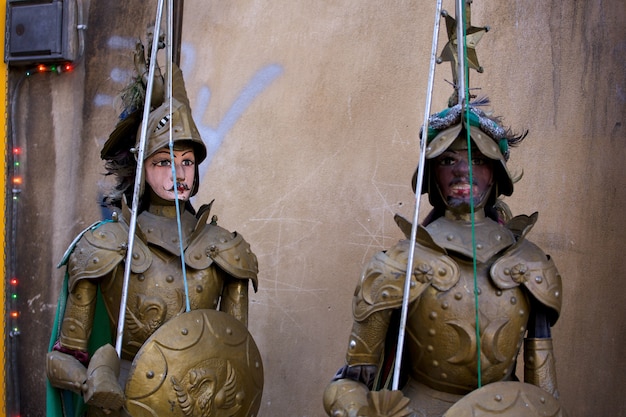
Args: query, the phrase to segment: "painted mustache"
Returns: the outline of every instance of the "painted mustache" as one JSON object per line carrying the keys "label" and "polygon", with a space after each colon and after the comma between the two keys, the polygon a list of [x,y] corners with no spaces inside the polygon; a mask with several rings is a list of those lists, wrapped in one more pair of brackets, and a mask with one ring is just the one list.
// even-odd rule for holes
{"label": "painted mustache", "polygon": [[[177,182],[176,184],[176,188],[178,192],[189,191],[190,189],[190,187],[185,183],[181,183]],[[174,190],[174,186],[173,186],[167,191],[173,192]]]}

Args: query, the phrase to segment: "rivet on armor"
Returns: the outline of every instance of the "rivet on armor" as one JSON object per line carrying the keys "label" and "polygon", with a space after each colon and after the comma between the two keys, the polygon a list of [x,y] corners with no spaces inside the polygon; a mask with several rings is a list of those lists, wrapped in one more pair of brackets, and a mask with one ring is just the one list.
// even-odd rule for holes
{"label": "rivet on armor", "polygon": [[76,330],[76,326],[74,325],[70,325],[70,331],[74,332]]}
{"label": "rivet on armor", "polygon": [[148,233],[151,233],[155,230],[153,228],[148,228]]}
{"label": "rivet on armor", "polygon": [[535,280],[537,283],[541,283],[543,280],[544,279],[540,276],[536,276],[535,279]]}
{"label": "rivet on armor", "polygon": [[456,292],[458,293],[455,293],[454,298],[457,300],[461,300],[463,296],[462,295],[460,292]]}
{"label": "rivet on armor", "polygon": [[496,235],[495,236],[495,240],[497,241],[501,241],[502,237],[502,236],[498,234]]}
{"label": "rivet on armor", "polygon": [[448,377],[449,376],[445,373],[441,373],[441,378],[443,379],[447,379]]}
{"label": "rivet on armor", "polygon": [[480,295],[482,293],[481,288],[478,288],[476,291],[477,294]]}
{"label": "rivet on armor", "polygon": [[434,367],[438,367],[439,366],[439,362],[437,360],[433,360],[432,364]]}
{"label": "rivet on armor", "polygon": [[357,341],[351,340],[349,344],[349,348],[352,350],[356,348],[356,342]]}
{"label": "rivet on armor", "polygon": [[138,281],[143,282],[145,279],[145,275],[143,274],[139,274],[137,277]]}
{"label": "rivet on armor", "polygon": [[452,241],[454,239],[454,235],[450,234],[446,236],[446,238],[448,241]]}
{"label": "rivet on armor", "polygon": [[510,275],[510,270],[509,268],[505,268],[503,271],[504,275]]}
{"label": "rivet on armor", "polygon": [[498,289],[498,291],[497,289],[495,293],[497,296],[501,296],[502,294],[502,290]]}
{"label": "rivet on armor", "polygon": [[558,297],[556,298],[560,297],[560,293],[559,291],[555,291],[554,293],[555,297]]}
{"label": "rivet on armor", "polygon": [[540,402],[543,404],[545,404],[546,399],[544,398],[546,397],[540,397]]}
{"label": "rivet on armor", "polygon": [[477,244],[476,247],[477,250],[479,250],[483,249],[483,245],[481,244]]}
{"label": "rivet on armor", "polygon": [[100,260],[96,257],[94,257],[92,261],[93,264],[97,264],[99,261]]}
{"label": "rivet on armor", "polygon": [[437,313],[433,311],[434,312],[429,313],[429,317],[431,320],[435,320],[437,317]]}
{"label": "rivet on armor", "polygon": [[444,268],[440,268],[438,271],[438,275],[443,277],[444,276],[447,274],[447,270]]}
{"label": "rivet on armor", "polygon": [[388,291],[383,291],[381,295],[383,299],[387,299],[389,296],[389,295]]}
{"label": "rivet on armor", "polygon": [[187,328],[183,328],[182,330],[181,328],[181,334],[185,336],[188,335],[188,330]]}
{"label": "rivet on armor", "polygon": [[220,242],[222,243],[226,243],[228,241],[224,238],[220,238]]}
{"label": "rivet on armor", "polygon": [[260,368],[260,362],[256,361],[255,364],[255,368]]}
{"label": "rivet on armor", "polygon": [[520,333],[524,333],[526,329],[525,326],[521,326],[520,329]]}
{"label": "rivet on armor", "polygon": [[227,327],[225,331],[227,335],[232,335],[233,332],[231,328],[229,327]]}
{"label": "rivet on armor", "polygon": [[146,372],[146,377],[149,379],[153,379],[155,375],[154,372],[155,371],[150,371]]}
{"label": "rivet on armor", "polygon": [[449,308],[449,305],[447,301],[444,301],[441,306],[443,310],[444,309],[445,310]]}
{"label": "rivet on armor", "polygon": [[432,345],[428,345],[427,348],[428,351],[430,352],[434,351],[434,347]]}
{"label": "rivet on armor", "polygon": [[202,256],[198,253],[194,255],[194,259],[196,260],[200,260]]}
{"label": "rivet on armor", "polygon": [[174,282],[174,277],[172,275],[168,275],[166,278],[166,282],[170,283]]}
{"label": "rivet on armor", "polygon": [[117,212],[115,211],[114,211],[111,216],[111,217],[114,222],[118,222],[119,220],[119,216]]}
{"label": "rivet on armor", "polygon": [[410,282],[410,287],[413,288],[416,286],[416,282],[412,280]]}
{"label": "rivet on armor", "polygon": [[494,398],[495,401],[500,402],[502,401],[502,396],[498,394],[498,396],[497,394]]}
{"label": "rivet on armor", "polygon": [[240,261],[240,256],[239,255],[235,255],[234,258],[236,261]]}
{"label": "rivet on armor", "polygon": [[139,259],[139,254],[135,253],[133,253],[132,256],[133,259],[135,260]]}
{"label": "rivet on armor", "polygon": [[202,285],[198,285],[197,287],[196,285],[196,291],[197,293],[201,293],[203,291],[203,287]]}
{"label": "rivet on armor", "polygon": [[82,298],[82,294],[78,293],[77,295],[76,293],[76,298],[79,300],[83,299]]}
{"label": "rivet on armor", "polygon": [[516,297],[511,297],[510,302],[510,303],[514,305],[518,302],[517,301]]}
{"label": "rivet on armor", "polygon": [[428,333],[429,333],[430,336],[435,336],[436,334],[436,333],[435,329],[429,329]]}
{"label": "rivet on armor", "polygon": [[519,314],[520,316],[524,316],[525,315],[525,311],[521,309],[520,311],[519,309]]}
{"label": "rivet on armor", "polygon": [[172,238],[171,241],[173,243],[178,243],[178,238]]}

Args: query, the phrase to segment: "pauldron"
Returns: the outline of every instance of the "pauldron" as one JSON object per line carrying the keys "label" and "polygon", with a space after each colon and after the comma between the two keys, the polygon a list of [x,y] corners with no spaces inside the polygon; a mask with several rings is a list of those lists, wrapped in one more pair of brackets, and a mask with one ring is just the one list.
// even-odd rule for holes
{"label": "pauldron", "polygon": [[197,238],[193,240],[185,252],[187,265],[196,269],[205,269],[214,262],[222,269],[232,276],[242,279],[250,279],[256,292],[258,283],[257,277],[258,269],[257,258],[250,249],[250,245],[245,241],[241,235],[236,232],[230,232],[214,224],[204,224],[204,232],[199,234]]}
{"label": "pauldron", "polygon": [[[114,270],[125,258],[128,246],[128,226],[122,221],[115,220],[111,222],[103,222],[82,232],[79,240],[75,242],[68,259],[69,287],[70,291],[79,280],[100,278]],[[131,270],[135,273],[141,273],[148,269],[152,261],[152,255],[146,244],[140,239],[135,239],[134,243]]]}
{"label": "pauldron", "polygon": [[[362,321],[375,312],[400,307],[402,303],[410,245],[409,240],[403,240],[387,251],[377,253],[365,268],[353,299],[353,310],[354,318],[358,321]],[[409,296],[411,302],[415,300],[431,285],[441,291],[445,291],[451,288],[459,280],[460,272],[458,266],[454,260],[445,254],[444,250],[438,247],[431,241],[427,239],[427,234],[422,234],[422,240],[418,237],[414,253],[413,273],[411,277]]]}
{"label": "pauldron", "polygon": [[[227,273],[235,278],[251,280],[256,292],[258,284],[257,274],[258,270],[257,259],[249,245],[237,231],[232,233],[213,223],[207,225],[208,210],[196,220],[188,213],[183,213],[183,244],[186,266],[200,270],[208,268],[214,263]],[[114,214],[113,221],[96,224],[84,230],[70,246],[67,257],[70,291],[78,280],[100,278],[111,272],[125,259],[128,247],[128,238],[129,228],[126,222]],[[131,272],[138,274],[145,272],[152,263],[152,253],[147,244],[156,245],[176,256],[180,256],[180,247],[177,237],[176,223],[161,217],[144,212],[140,216],[132,253]]]}
{"label": "pauldron", "polygon": [[500,290],[522,285],[540,302],[551,309],[553,314],[548,315],[552,326],[559,317],[562,301],[562,281],[553,260],[538,247],[529,241],[523,239],[504,253],[504,255],[493,264],[490,271],[493,282]]}
{"label": "pauldron", "polygon": [[506,225],[516,237],[516,243],[510,247],[491,267],[490,271],[494,284],[501,289],[511,288],[518,285],[522,285],[541,303],[551,309],[550,324],[554,325],[560,314],[562,299],[562,282],[561,277],[552,259],[537,246],[525,238],[537,221],[538,215],[535,211],[531,216],[522,215],[514,217]]}

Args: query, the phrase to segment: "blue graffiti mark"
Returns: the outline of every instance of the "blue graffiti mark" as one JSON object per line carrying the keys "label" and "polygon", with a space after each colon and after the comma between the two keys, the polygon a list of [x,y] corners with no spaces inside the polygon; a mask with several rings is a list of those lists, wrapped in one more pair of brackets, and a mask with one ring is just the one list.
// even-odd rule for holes
{"label": "blue graffiti mark", "polygon": [[133,50],[138,40],[137,38],[132,37],[128,37],[116,36],[114,35],[109,38],[107,42],[107,46],[112,49],[129,49]]}
{"label": "blue graffiti mark", "polygon": [[106,106],[110,106],[112,105],[114,101],[114,97],[110,95],[102,94],[96,94],[93,100],[94,105],[100,107]]}
{"label": "blue graffiti mark", "polygon": [[[223,142],[227,134],[233,127],[255,98],[261,93],[278,77],[283,74],[283,67],[277,64],[270,64],[257,71],[252,78],[241,91],[217,127],[214,128],[201,122],[203,114],[207,111],[211,96],[211,91],[208,86],[203,86],[197,91],[196,104],[193,108],[193,117],[207,148],[207,158],[200,168],[200,176],[203,176],[217,151]],[[183,60],[180,66],[184,74],[188,69],[192,72],[196,59],[195,49],[190,43],[183,42],[181,56]],[[106,44],[113,49],[134,49],[137,39],[129,37],[111,36]],[[113,68],[110,74],[112,80],[117,83],[122,83],[127,81],[130,75],[130,71],[117,68]],[[111,105],[114,101],[114,97],[99,93],[94,99],[94,105],[99,106]]]}
{"label": "blue graffiti mark", "polygon": [[231,129],[257,96],[262,92],[279,76],[283,73],[282,67],[276,64],[271,64],[259,70],[242,90],[216,128],[201,124],[202,116],[207,110],[211,96],[210,89],[206,86],[199,89],[197,93],[197,104],[194,108],[193,113],[193,117],[207,148],[207,163],[203,164],[204,168],[200,170],[201,176],[210,164],[212,159],[223,142],[226,135]]}

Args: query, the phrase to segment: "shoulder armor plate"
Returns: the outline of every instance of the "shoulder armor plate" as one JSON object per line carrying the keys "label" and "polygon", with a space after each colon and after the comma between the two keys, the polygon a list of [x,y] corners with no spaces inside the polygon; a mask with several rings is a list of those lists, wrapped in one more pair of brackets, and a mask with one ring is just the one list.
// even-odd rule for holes
{"label": "shoulder armor plate", "polygon": [[[353,314],[357,321],[363,320],[376,311],[400,307],[402,303],[410,245],[409,240],[403,240],[386,252],[380,252],[375,255],[366,267],[354,295],[353,304]],[[441,291],[446,291],[456,284],[460,276],[459,267],[451,258],[440,252],[417,244],[414,253],[413,273],[411,278],[409,298],[411,302],[418,298],[425,289],[431,285]]]}
{"label": "shoulder armor plate", "polygon": [[[68,272],[70,279],[70,289],[77,280],[99,278],[112,271],[126,256],[128,241],[128,227],[123,222],[108,222],[102,224],[98,227],[85,231],[82,236],[77,242],[69,257],[68,266]],[[135,239],[134,244],[131,270],[136,273],[141,273],[148,269],[152,261],[152,256],[145,243],[139,239]]]}
{"label": "shoulder armor plate", "polygon": [[237,278],[248,279],[252,281],[255,292],[257,289],[258,282],[257,278],[258,268],[257,258],[241,235],[236,232],[230,232],[219,226],[212,224],[208,224],[204,226],[204,232],[198,234],[196,238],[191,242],[186,251],[186,264],[195,269],[205,269],[214,262],[221,268],[229,274]]}
{"label": "shoulder armor plate", "polygon": [[562,281],[553,260],[534,244],[524,239],[517,243],[491,266],[491,276],[495,285],[502,289],[511,288],[523,284],[538,301],[554,310],[555,314],[554,323],[560,313],[562,301]]}

